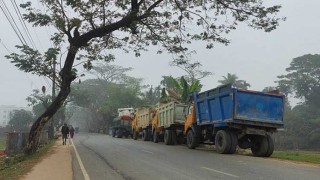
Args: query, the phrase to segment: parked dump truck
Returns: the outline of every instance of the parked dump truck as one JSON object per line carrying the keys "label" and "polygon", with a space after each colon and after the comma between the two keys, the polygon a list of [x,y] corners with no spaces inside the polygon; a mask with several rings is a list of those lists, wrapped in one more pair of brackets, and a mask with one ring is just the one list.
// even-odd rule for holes
{"label": "parked dump truck", "polygon": [[132,108],[119,108],[118,111],[118,117],[114,118],[112,124],[111,131],[112,137],[115,137],[122,138],[123,136],[127,138],[129,135],[132,136],[131,131],[131,122],[133,117],[134,109]]}
{"label": "parked dump truck", "polygon": [[141,135],[143,140],[146,141],[150,140],[151,134],[151,125],[152,119],[154,116],[156,110],[154,108],[150,107],[143,107],[145,108],[140,108],[136,109],[132,123],[131,127],[132,129],[133,139],[135,140],[137,139],[139,135]]}
{"label": "parked dump truck", "polygon": [[186,105],[181,103],[174,102],[170,102],[170,103],[163,104],[159,104],[155,115],[152,121],[152,136],[153,142],[157,143],[162,137],[166,145],[171,145],[179,143],[182,143],[183,139],[183,133],[185,121],[184,110],[186,107]]}
{"label": "parked dump truck", "polygon": [[283,128],[284,102],[284,96],[279,94],[250,91],[233,88],[229,85],[226,85],[200,93],[192,93],[190,103],[186,111],[186,120],[184,130],[184,134],[186,138],[188,147],[192,149],[196,148],[201,143],[210,143],[215,144],[217,152],[225,154],[233,154],[238,146],[243,149],[250,148],[254,156],[263,157],[268,157],[273,153],[274,147],[274,142],[271,136],[272,133],[276,132],[278,128]]}

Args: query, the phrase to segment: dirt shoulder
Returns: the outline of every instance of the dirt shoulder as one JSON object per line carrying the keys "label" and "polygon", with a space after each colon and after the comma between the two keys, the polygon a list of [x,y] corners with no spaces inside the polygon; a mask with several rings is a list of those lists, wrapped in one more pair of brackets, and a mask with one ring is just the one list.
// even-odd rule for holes
{"label": "dirt shoulder", "polygon": [[71,153],[72,149],[72,145],[68,142],[67,145],[62,145],[62,141],[58,139],[53,147],[51,152],[47,154],[49,155],[48,156],[43,158],[38,164],[33,167],[31,171],[21,178],[23,180],[44,180],[42,179],[51,180],[71,180],[73,175],[72,168],[72,158]]}

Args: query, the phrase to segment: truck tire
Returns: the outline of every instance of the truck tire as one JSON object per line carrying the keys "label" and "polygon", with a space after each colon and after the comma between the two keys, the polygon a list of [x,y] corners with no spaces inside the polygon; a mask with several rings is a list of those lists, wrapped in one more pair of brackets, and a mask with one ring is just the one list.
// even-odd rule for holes
{"label": "truck tire", "polygon": [[154,143],[158,143],[159,141],[159,134],[155,131],[157,130],[154,130],[153,137],[153,141]]}
{"label": "truck tire", "polygon": [[219,130],[216,135],[215,138],[215,147],[217,152],[221,154],[225,154],[230,153],[231,145],[232,144],[231,141],[231,137],[230,132],[229,132],[226,130]]}
{"label": "truck tire", "polygon": [[176,145],[177,143],[177,134],[175,130],[171,130],[171,132],[172,136],[171,134],[172,140],[172,145]]}
{"label": "truck tire", "polygon": [[251,137],[252,143],[251,149],[253,156],[260,157],[265,157],[268,152],[268,149],[269,145],[267,137],[258,135]]}
{"label": "truck tire", "polygon": [[143,129],[142,137],[143,141],[148,141],[148,135],[149,137],[148,133],[148,130],[147,129]]}
{"label": "truck tire", "polygon": [[134,129],[133,134],[133,139],[136,140],[137,140],[137,133]]}
{"label": "truck tire", "polygon": [[251,147],[251,142],[249,140],[247,135],[238,140],[238,144],[239,148],[244,149],[252,148]]}
{"label": "truck tire", "polygon": [[184,144],[184,140],[183,133],[179,133],[177,136],[177,144]]}
{"label": "truck tire", "polygon": [[266,155],[265,153],[265,157],[270,157],[272,154],[274,150],[274,142],[271,136],[269,135],[266,136],[268,143],[268,149]]}
{"label": "truck tire", "polygon": [[123,134],[123,131],[120,129],[119,128],[116,132],[117,138],[122,138]]}
{"label": "truck tire", "polygon": [[197,138],[196,137],[194,132],[192,132],[194,131],[190,129],[187,133],[187,145],[189,149],[195,149],[198,145],[199,143]]}
{"label": "truck tire", "polygon": [[116,130],[114,129],[112,129],[112,137],[115,137],[116,135]]}
{"label": "truck tire", "polygon": [[238,144],[238,138],[236,133],[230,131],[229,134],[230,132],[231,141],[231,145],[230,149],[228,153],[230,154],[234,154],[236,151]]}
{"label": "truck tire", "polygon": [[171,130],[166,129],[164,135],[164,143],[167,145],[172,145],[172,135]]}

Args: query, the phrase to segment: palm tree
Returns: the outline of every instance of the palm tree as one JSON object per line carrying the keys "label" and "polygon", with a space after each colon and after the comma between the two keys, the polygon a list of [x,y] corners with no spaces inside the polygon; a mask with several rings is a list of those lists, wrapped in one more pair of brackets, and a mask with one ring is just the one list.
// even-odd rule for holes
{"label": "palm tree", "polygon": [[222,85],[230,84],[234,87],[241,89],[248,89],[249,86],[250,88],[250,84],[248,83],[244,80],[238,80],[238,76],[236,74],[232,74],[228,73],[227,76],[222,76],[223,80],[219,80],[218,82]]}

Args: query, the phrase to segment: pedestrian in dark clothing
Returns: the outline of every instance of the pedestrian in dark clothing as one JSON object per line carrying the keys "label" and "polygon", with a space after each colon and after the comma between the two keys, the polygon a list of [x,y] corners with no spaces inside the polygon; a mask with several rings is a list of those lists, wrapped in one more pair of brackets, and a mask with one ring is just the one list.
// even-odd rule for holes
{"label": "pedestrian in dark clothing", "polygon": [[62,136],[63,140],[63,145],[66,145],[66,140],[68,136],[69,132],[69,126],[68,128],[67,124],[64,124],[62,128],[61,129]]}
{"label": "pedestrian in dark clothing", "polygon": [[73,138],[75,130],[74,129],[72,125],[71,124],[69,129],[70,135],[70,137]]}

